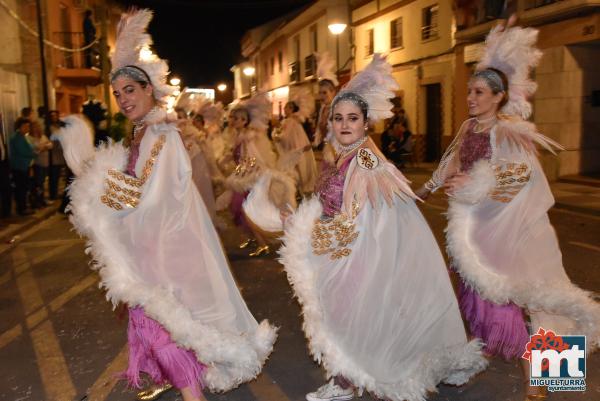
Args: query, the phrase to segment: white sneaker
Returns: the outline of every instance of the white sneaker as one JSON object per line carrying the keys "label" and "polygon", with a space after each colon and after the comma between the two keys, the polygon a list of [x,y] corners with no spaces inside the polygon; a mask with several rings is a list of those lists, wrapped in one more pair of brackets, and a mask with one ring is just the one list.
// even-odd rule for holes
{"label": "white sneaker", "polygon": [[343,401],[350,400],[354,398],[354,389],[350,388],[344,389],[339,386],[335,384],[332,378],[328,383],[320,387],[317,391],[309,393],[305,396],[307,401]]}

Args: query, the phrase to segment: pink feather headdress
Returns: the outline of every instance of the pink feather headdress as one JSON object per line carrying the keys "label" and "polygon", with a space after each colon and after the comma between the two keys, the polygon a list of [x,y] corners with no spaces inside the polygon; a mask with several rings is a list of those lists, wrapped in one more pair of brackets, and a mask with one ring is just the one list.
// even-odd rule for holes
{"label": "pink feather headdress", "polygon": [[144,72],[152,85],[155,99],[164,102],[164,98],[172,94],[176,88],[167,84],[166,80],[169,73],[169,68],[167,62],[161,59],[150,51],[150,47],[153,42],[151,37],[147,32],[147,28],[153,16],[152,10],[144,9],[139,9],[123,14],[117,28],[117,36],[114,50],[111,55],[112,70],[111,71],[111,77],[115,77],[126,68],[136,68]]}

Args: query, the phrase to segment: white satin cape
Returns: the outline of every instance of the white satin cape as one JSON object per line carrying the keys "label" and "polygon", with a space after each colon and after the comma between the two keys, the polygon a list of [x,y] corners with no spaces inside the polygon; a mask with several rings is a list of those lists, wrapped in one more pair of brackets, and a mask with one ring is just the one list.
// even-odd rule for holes
{"label": "white satin cape", "polygon": [[[89,248],[108,298],[115,305],[120,302],[143,307],[146,314],[161,323],[178,345],[194,351],[199,361],[208,366],[203,380],[212,391],[226,391],[255,378],[273,347],[277,332],[266,320],[258,324],[248,309],[231,274],[223,249],[205,206],[191,178],[192,171],[188,157],[175,124],[159,123],[148,127],[140,145],[140,155],[135,167],[137,176],[142,177],[150,162],[154,159],[154,165],[146,182],[139,188],[141,195],[138,206],[115,210],[102,203],[101,196],[107,192],[106,179],[115,178],[107,175],[109,169],[125,170],[129,151],[119,143],[101,147],[73,183],[70,189],[72,215],[71,220],[78,231],[89,238]],[[164,141],[163,147],[157,152],[158,141]],[[123,176],[130,180],[135,177]]]}
{"label": "white satin cape", "polygon": [[474,374],[484,369],[487,363],[480,353],[481,343],[468,342],[445,264],[436,242],[425,220],[416,206],[406,180],[394,166],[381,158],[377,167],[370,170],[362,169],[356,156],[350,165],[345,181],[343,210],[350,212],[352,200],[358,200],[361,208],[350,229],[358,232],[358,236],[349,246],[351,254],[335,260],[329,254],[317,255],[313,252],[313,234],[322,212],[320,201],[315,197],[302,203],[294,214],[287,220],[283,239],[284,245],[279,252],[289,280],[302,307],[305,332],[313,358],[322,364],[329,376],[342,375],[357,386],[394,401],[425,399],[428,391],[435,391],[438,382],[462,385]]}
{"label": "white satin cape", "polygon": [[[529,312],[534,333],[540,327],[564,335],[587,335],[588,351],[600,345],[600,304],[593,300],[592,294],[572,284],[564,270],[561,253],[555,232],[550,223],[547,212],[554,203],[554,198],[536,155],[535,144],[540,144],[550,151],[559,145],[538,133],[534,124],[515,118],[500,120],[491,131],[492,156],[490,161],[478,160],[470,172],[471,182],[450,198],[446,234],[448,251],[453,263],[463,280],[484,298],[498,304],[515,303]],[[461,168],[458,156],[460,134],[442,160],[430,183],[433,190],[444,184],[445,179]]]}

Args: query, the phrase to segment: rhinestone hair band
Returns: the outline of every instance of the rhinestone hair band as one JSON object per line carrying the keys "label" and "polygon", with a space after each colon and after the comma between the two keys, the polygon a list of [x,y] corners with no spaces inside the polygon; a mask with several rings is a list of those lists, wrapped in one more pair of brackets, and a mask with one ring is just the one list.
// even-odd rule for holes
{"label": "rhinestone hair band", "polygon": [[473,74],[473,78],[481,78],[485,80],[488,84],[491,89],[495,92],[501,92],[506,91],[502,79],[499,74],[495,71],[490,69],[484,69]]}
{"label": "rhinestone hair band", "polygon": [[118,77],[122,75],[129,77],[135,81],[142,82],[151,83],[151,80],[148,74],[142,69],[136,66],[132,65],[127,65],[117,70],[111,74],[111,81],[113,81]]}
{"label": "rhinestone hair band", "polygon": [[346,100],[351,101],[357,105],[361,110],[365,116],[368,116],[368,111],[369,107],[367,102],[359,95],[355,93],[351,92],[341,92],[332,100],[332,106],[330,112],[330,119],[334,118],[333,117],[333,111],[336,105],[341,101]]}

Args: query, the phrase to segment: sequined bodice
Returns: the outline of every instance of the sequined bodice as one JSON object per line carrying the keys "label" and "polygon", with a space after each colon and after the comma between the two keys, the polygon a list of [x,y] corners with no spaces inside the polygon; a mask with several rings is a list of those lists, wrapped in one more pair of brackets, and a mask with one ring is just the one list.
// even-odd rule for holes
{"label": "sequined bodice", "polygon": [[316,191],[323,207],[323,213],[325,216],[332,217],[341,210],[343,201],[343,192],[346,174],[353,157],[348,157],[346,161],[338,168],[334,165],[328,164],[322,171],[318,179],[316,187]]}
{"label": "sequined bodice", "polygon": [[130,147],[129,152],[128,161],[126,171],[127,174],[135,177],[136,175],[135,170],[135,166],[138,159],[139,155],[140,146],[139,143],[134,144],[132,143]]}
{"label": "sequined bodice", "polygon": [[478,160],[484,159],[489,160],[492,155],[492,151],[490,141],[490,130],[477,133],[473,132],[473,124],[467,131],[461,143],[459,153],[459,157],[462,171],[468,172]]}

